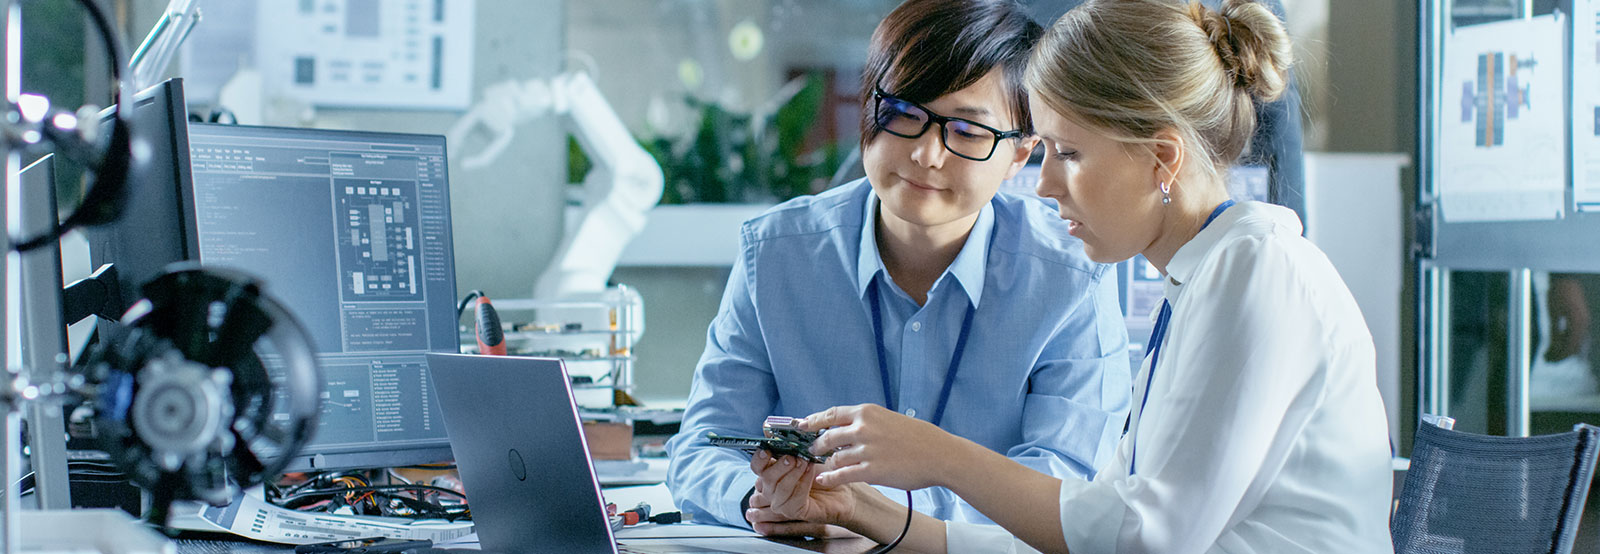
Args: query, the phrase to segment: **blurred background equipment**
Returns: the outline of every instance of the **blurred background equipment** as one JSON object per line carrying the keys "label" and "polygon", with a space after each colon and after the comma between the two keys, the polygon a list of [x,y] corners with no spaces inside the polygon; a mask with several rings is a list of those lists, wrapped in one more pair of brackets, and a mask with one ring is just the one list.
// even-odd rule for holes
{"label": "blurred background equipment", "polygon": [[161,81],[166,69],[175,53],[201,18],[198,0],[170,0],[166,9],[157,21],[151,31],[131,55],[129,62],[131,85],[137,90],[143,90]]}
{"label": "blurred background equipment", "polygon": [[483,100],[471,108],[449,131],[449,143],[462,146],[479,129],[489,132],[490,140],[476,155],[464,157],[460,163],[464,169],[481,168],[493,162],[510,144],[519,123],[551,115],[558,116],[564,128],[574,135],[593,165],[583,184],[583,201],[575,224],[570,220],[552,261],[536,281],[533,298],[558,299],[577,293],[594,293],[603,291],[623,249],[644,225],[650,209],[662,198],[663,177],[659,165],[633,138],[586,73],[570,71],[547,80],[508,81],[486,87]]}

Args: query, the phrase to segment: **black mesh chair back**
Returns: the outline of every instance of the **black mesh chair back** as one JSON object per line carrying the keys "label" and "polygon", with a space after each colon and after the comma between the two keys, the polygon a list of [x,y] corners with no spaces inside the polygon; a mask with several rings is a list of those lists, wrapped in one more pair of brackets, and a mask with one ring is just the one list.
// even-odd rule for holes
{"label": "black mesh chair back", "polygon": [[1598,427],[1582,424],[1569,433],[1529,437],[1486,436],[1449,430],[1428,423],[1418,427],[1409,469],[1390,526],[1397,554],[1459,554],[1482,553],[1507,554],[1569,554],[1595,466]]}

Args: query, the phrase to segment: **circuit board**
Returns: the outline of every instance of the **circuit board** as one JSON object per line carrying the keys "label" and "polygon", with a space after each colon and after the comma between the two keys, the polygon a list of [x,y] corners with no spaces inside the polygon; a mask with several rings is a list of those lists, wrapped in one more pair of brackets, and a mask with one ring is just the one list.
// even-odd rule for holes
{"label": "circuit board", "polygon": [[763,426],[766,437],[741,437],[720,435],[714,432],[708,432],[705,437],[715,446],[739,449],[752,456],[757,450],[765,450],[777,457],[788,455],[798,457],[813,463],[821,463],[826,461],[827,456],[818,456],[811,453],[810,446],[820,436],[820,432],[808,432],[798,429],[798,419],[779,416],[768,417]]}

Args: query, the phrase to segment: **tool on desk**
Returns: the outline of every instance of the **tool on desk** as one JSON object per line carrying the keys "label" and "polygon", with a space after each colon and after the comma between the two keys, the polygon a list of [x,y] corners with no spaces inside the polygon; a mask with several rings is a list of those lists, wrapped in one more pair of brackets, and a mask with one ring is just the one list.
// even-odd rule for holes
{"label": "tool on desk", "polygon": [[474,290],[469,292],[459,305],[457,313],[458,319],[468,305],[472,305],[474,309],[474,335],[477,342],[479,354],[507,356],[506,343],[501,321],[489,298],[479,290]]}
{"label": "tool on desk", "polygon": [[657,514],[652,514],[650,504],[641,501],[633,509],[619,511],[615,503],[606,503],[607,515],[613,518],[612,523],[613,532],[624,526],[646,523],[667,524],[678,523],[682,521],[682,512],[664,512]]}

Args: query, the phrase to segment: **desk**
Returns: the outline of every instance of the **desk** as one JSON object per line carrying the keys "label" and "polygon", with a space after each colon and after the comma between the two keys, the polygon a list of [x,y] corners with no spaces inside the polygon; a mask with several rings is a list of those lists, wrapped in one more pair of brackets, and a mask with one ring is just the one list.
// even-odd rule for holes
{"label": "desk", "polygon": [[[186,533],[176,540],[177,554],[294,554],[293,546],[242,540],[230,535],[207,533]],[[767,539],[779,543],[814,552],[829,554],[862,554],[878,545],[867,538],[854,537],[819,540],[789,539]],[[424,554],[462,554],[480,552],[477,550],[458,550],[432,549]]]}

